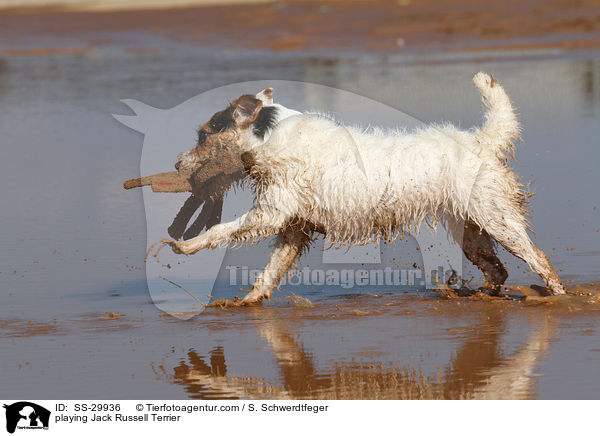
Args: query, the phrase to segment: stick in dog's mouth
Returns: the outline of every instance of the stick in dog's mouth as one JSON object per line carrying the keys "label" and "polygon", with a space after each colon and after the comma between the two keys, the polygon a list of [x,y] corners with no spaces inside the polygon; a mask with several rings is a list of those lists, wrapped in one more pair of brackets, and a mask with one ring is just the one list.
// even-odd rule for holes
{"label": "stick in dog's mouth", "polygon": [[189,181],[189,176],[185,176],[176,171],[171,172],[165,172],[133,179],[130,179],[124,182],[123,187],[127,190],[151,185],[153,192],[171,192],[175,193],[180,192],[190,192],[192,187]]}

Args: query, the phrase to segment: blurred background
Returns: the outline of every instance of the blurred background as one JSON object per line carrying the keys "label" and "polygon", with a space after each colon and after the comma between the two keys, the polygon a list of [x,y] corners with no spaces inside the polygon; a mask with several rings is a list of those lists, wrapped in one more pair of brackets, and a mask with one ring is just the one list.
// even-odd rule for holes
{"label": "blurred background", "polygon": [[[4,50],[53,49],[88,51],[96,47],[119,43],[126,44],[128,48],[153,48],[165,41],[224,47],[283,50],[330,49],[353,49],[373,51],[412,51],[422,49],[449,51],[474,51],[492,48],[510,50],[543,48],[584,49],[598,48],[599,4],[594,0],[510,0],[492,3],[473,0],[421,0],[327,1],[323,2],[295,0],[287,1],[237,0],[181,0],[175,1],[141,0],[1,0],[0,5]],[[45,40],[33,42],[37,37]]]}

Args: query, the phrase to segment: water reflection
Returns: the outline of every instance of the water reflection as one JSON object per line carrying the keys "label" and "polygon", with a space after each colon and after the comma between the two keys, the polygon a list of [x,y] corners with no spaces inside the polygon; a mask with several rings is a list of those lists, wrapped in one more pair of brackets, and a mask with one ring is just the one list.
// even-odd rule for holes
{"label": "water reflection", "polygon": [[579,65],[582,71],[581,74],[582,78],[581,81],[586,115],[594,115],[600,106],[600,61],[596,60],[589,60],[575,65]]}
{"label": "water reflection", "polygon": [[492,312],[488,318],[489,322],[480,326],[481,330],[474,329],[473,336],[464,342],[446,369],[443,381],[443,398],[488,399],[526,399],[535,397],[535,381],[533,376],[536,365],[547,349],[554,334],[554,330],[550,318],[535,319],[532,323],[533,330],[520,348],[508,355],[504,355],[501,350],[503,314]]}
{"label": "water reflection", "polygon": [[[506,351],[506,339],[511,332],[507,325],[509,315],[504,311],[493,308],[485,311],[484,316],[467,328],[447,329],[443,339],[452,341],[454,350],[447,362],[433,371],[427,369],[423,360],[413,365],[386,359],[388,348],[395,347],[393,343],[382,344],[373,337],[369,355],[382,357],[361,359],[357,356],[336,361],[324,368],[317,363],[327,360],[326,351],[321,354],[304,346],[302,332],[306,324],[283,319],[270,319],[256,323],[256,332],[268,345],[278,372],[277,382],[271,383],[265,378],[233,374],[228,371],[227,354],[223,346],[215,346],[205,358],[191,348],[175,367],[169,370],[162,366],[154,370],[168,382],[182,386],[191,398],[208,399],[242,398],[259,399],[522,399],[536,398],[536,367],[548,349],[555,333],[554,322],[542,312],[528,319],[525,326],[519,326],[519,334],[525,340],[513,350]],[[384,327],[389,314],[375,316],[372,321]],[[436,316],[440,307],[426,310],[425,317]],[[355,336],[351,324],[345,325],[347,336]]]}

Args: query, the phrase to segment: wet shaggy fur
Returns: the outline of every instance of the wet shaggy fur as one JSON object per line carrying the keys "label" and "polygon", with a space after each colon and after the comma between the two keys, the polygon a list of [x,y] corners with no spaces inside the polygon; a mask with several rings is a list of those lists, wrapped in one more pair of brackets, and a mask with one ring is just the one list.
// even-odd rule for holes
{"label": "wet shaggy fur", "polygon": [[331,242],[343,245],[379,240],[392,240],[401,230],[441,222],[448,227],[468,258],[482,270],[492,290],[497,291],[508,275],[494,252],[494,240],[525,261],[544,280],[550,293],[561,294],[565,291],[547,256],[536,247],[529,237],[525,205],[528,194],[508,165],[520,128],[511,103],[503,88],[490,75],[480,72],[473,79],[487,109],[483,126],[463,131],[451,125],[433,125],[410,132],[348,127],[322,115],[309,113],[279,117],[277,124],[264,139],[255,134],[256,123],[265,104],[264,99],[243,95],[227,109],[234,123],[214,138],[224,138],[240,152],[242,163],[256,186],[256,203],[254,208],[235,221],[214,226],[206,233],[186,241],[165,241],[178,253],[191,254],[201,249],[279,235],[272,258],[243,302],[254,303],[270,297],[273,289],[309,242],[313,231],[324,233]]}

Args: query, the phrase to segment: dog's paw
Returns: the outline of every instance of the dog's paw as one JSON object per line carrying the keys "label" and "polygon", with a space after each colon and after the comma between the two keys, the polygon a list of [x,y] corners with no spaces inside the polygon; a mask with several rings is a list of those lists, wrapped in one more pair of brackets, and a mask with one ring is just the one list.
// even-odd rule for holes
{"label": "dog's paw", "polygon": [[251,289],[249,293],[240,301],[240,305],[245,306],[250,306],[261,305],[264,299],[268,299],[268,296],[256,289]]}
{"label": "dog's paw", "polygon": [[492,75],[485,72],[481,71],[474,76],[473,79],[474,84],[480,89],[493,88],[496,83],[496,82]]}
{"label": "dog's paw", "polygon": [[186,246],[184,241],[179,242],[177,241],[167,239],[163,239],[159,242],[162,242],[164,244],[169,246],[175,254],[189,254],[189,251]]}

